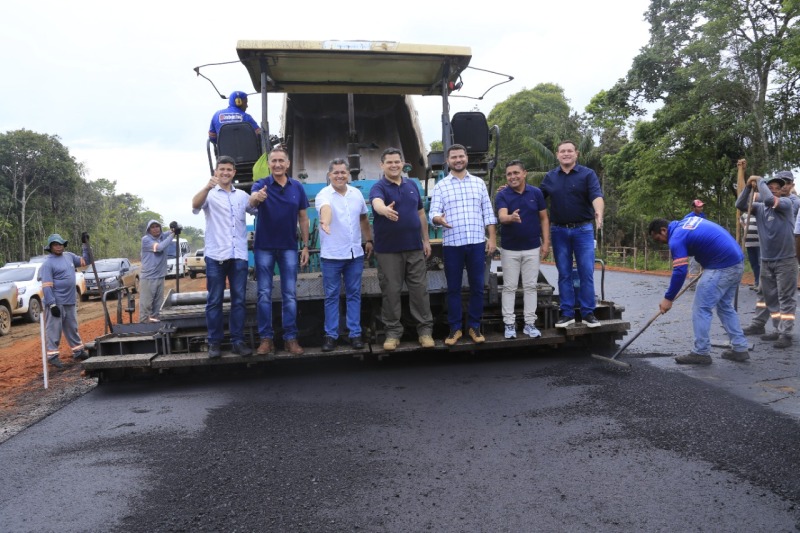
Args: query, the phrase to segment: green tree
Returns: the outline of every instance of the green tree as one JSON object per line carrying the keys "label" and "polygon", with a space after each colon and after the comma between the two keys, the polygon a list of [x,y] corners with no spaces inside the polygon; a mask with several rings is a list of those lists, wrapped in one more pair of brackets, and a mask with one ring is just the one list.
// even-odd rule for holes
{"label": "green tree", "polygon": [[787,102],[797,89],[796,62],[787,48],[795,43],[800,5],[796,0],[653,0],[645,16],[651,25],[651,39],[634,60],[626,78],[609,91],[605,98],[622,114],[643,114],[645,105],[662,104],[663,113],[654,117],[662,136],[662,146],[668,150],[666,154],[692,151],[690,144],[700,141],[703,147],[691,156],[706,175],[719,171],[720,161],[725,158],[724,172],[728,181],[734,173],[736,160],[745,156],[752,171],[763,174],[781,164],[796,165],[796,150],[783,147],[786,142],[795,143],[797,137],[796,102]]}
{"label": "green tree", "polygon": [[[60,215],[69,210],[69,205],[79,184],[83,170],[57,136],[37,133],[23,129],[0,134],[0,177],[4,191],[1,204],[14,224],[3,228],[11,243],[16,247],[16,256],[23,260],[27,260],[30,250],[39,250],[34,246],[29,246],[29,242],[44,242],[45,235],[60,228]],[[5,253],[12,257],[11,249],[7,249]]]}
{"label": "green tree", "polygon": [[542,83],[531,89],[525,89],[511,96],[494,107],[488,117],[489,123],[499,125],[500,131],[499,165],[503,165],[507,161],[514,159],[521,159],[530,171],[541,174],[554,167],[556,163],[553,154],[557,145],[561,140],[569,138],[577,141],[581,137],[579,117],[572,111],[561,87],[551,83]]}
{"label": "green tree", "polygon": [[204,247],[204,233],[202,229],[197,228],[190,226],[184,226],[181,237],[188,241],[192,250],[196,250]]}

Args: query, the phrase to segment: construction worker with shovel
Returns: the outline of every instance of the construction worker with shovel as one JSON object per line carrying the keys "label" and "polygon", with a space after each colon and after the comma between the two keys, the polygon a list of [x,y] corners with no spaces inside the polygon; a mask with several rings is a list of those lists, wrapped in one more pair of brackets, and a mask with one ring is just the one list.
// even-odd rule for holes
{"label": "construction worker with shovel", "polygon": [[739,317],[733,305],[736,290],[744,271],[744,257],[739,245],[726,229],[704,218],[691,216],[682,220],[669,222],[664,219],[653,219],[648,228],[648,233],[655,242],[668,244],[673,262],[672,278],[668,289],[659,305],[661,313],[667,313],[687,276],[689,257],[694,256],[696,261],[703,267],[704,271],[697,285],[692,312],[692,320],[694,332],[694,349],[688,354],[675,357],[677,364],[689,364],[708,365],[713,361],[710,355],[711,346],[709,332],[714,308],[730,340],[732,348],[722,353],[722,358],[739,362],[749,360],[748,343],[742,329]]}

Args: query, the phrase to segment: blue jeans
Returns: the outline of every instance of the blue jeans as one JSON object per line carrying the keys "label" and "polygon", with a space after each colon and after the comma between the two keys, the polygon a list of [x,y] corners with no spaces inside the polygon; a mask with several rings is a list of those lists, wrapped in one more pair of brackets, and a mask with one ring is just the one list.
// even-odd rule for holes
{"label": "blue jeans", "polygon": [[716,308],[717,315],[730,339],[732,347],[737,351],[748,351],[749,346],[741,327],[739,317],[733,306],[734,297],[744,271],[743,262],[733,266],[721,269],[705,269],[697,285],[692,312],[692,319],[695,339],[694,346],[694,352],[702,355],[709,355],[711,346],[709,336],[712,317],[712,311]]}
{"label": "blue jeans", "polygon": [[272,324],[272,298],[274,269],[277,261],[281,287],[283,340],[297,339],[297,324],[296,317],[297,313],[296,294],[298,267],[299,262],[298,251],[290,249],[280,250],[274,250],[254,249],[258,291],[257,310],[258,331],[261,339],[274,339],[274,330]]}
{"label": "blue jeans", "polygon": [[462,329],[463,315],[461,297],[461,291],[463,271],[466,266],[470,293],[468,309],[467,328],[479,329],[483,310],[484,298],[485,242],[467,245],[457,246],[443,246],[442,250],[447,288],[448,321],[451,332]]}
{"label": "blue jeans", "polygon": [[205,257],[208,297],[206,307],[206,319],[209,344],[219,344],[223,341],[224,333],[223,298],[227,278],[230,288],[230,301],[229,328],[232,343],[244,342],[245,298],[248,270],[248,261],[239,259],[231,259],[224,261],[218,261]]}
{"label": "blue jeans", "polygon": [[594,233],[592,224],[588,223],[574,229],[551,225],[551,241],[558,274],[558,284],[561,315],[567,317],[575,317],[576,297],[572,274],[573,268],[573,256],[576,263],[580,284],[577,300],[582,317],[594,312],[595,308],[594,269]]}
{"label": "blue jeans", "polygon": [[346,323],[350,337],[359,337],[361,333],[360,317],[362,276],[364,265],[364,256],[344,260],[320,258],[325,298],[324,307],[324,321],[325,335],[335,338],[339,337],[339,303],[342,281],[344,279],[346,306]]}
{"label": "blue jeans", "polygon": [[754,275],[754,283],[757,287],[760,283],[760,246],[753,247],[746,247],[749,262]]}

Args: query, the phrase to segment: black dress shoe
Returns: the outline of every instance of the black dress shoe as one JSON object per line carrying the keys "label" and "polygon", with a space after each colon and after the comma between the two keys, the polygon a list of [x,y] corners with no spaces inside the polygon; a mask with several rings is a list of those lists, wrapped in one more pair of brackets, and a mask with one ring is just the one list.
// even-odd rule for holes
{"label": "black dress shoe", "polygon": [[243,342],[234,343],[232,350],[235,354],[245,357],[252,355],[252,349]]}
{"label": "black dress shoe", "polygon": [[330,336],[325,336],[323,342],[321,349],[324,352],[329,352],[334,350],[336,346],[336,339]]}
{"label": "black dress shoe", "polygon": [[221,349],[219,344],[210,344],[209,347],[208,354],[208,358],[211,359],[215,359],[221,357]]}
{"label": "black dress shoe", "polygon": [[350,343],[353,349],[360,350],[364,348],[364,343],[360,335],[356,337],[350,337]]}

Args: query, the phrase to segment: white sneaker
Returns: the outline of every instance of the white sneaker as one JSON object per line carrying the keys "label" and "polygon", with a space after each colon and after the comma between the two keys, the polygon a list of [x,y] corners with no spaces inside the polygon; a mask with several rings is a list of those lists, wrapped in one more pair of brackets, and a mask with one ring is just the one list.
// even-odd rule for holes
{"label": "white sneaker", "polygon": [[541,332],[532,324],[525,324],[525,326],[522,332],[530,337],[535,338],[541,337]]}
{"label": "white sneaker", "polygon": [[515,325],[511,324],[506,324],[505,326],[505,330],[504,335],[506,339],[510,339],[515,338],[517,337]]}

